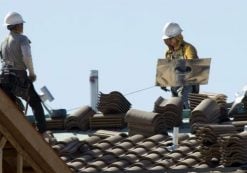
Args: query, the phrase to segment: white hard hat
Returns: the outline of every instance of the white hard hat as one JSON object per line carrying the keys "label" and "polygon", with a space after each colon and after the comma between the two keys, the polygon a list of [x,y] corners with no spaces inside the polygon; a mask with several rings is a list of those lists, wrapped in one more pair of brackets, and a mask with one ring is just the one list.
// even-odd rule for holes
{"label": "white hard hat", "polygon": [[163,34],[162,38],[163,40],[166,39],[174,37],[182,33],[183,30],[181,28],[177,23],[169,22],[168,24],[167,22],[163,29]]}
{"label": "white hard hat", "polygon": [[4,24],[5,26],[14,25],[18,24],[25,23],[25,22],[20,14],[16,12],[10,12],[5,16],[4,20]]}

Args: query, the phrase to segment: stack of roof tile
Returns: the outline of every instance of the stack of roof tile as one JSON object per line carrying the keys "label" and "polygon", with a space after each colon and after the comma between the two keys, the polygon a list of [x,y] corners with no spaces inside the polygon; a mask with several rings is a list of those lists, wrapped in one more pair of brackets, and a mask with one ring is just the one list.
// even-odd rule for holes
{"label": "stack of roof tile", "polygon": [[97,106],[98,110],[104,114],[110,114],[121,113],[125,113],[130,109],[131,105],[131,103],[119,92],[117,91],[113,91],[108,94],[106,94],[100,93],[99,98],[98,104]]}
{"label": "stack of roof tile", "polygon": [[131,109],[127,112],[126,117],[126,121],[128,124],[129,135],[140,134],[144,135],[145,136],[151,136],[158,133],[167,133],[166,130],[166,124],[164,116],[162,114],[151,112],[147,112],[139,110],[133,109]]}
{"label": "stack of roof tile", "polygon": [[89,118],[96,114],[96,113],[91,107],[87,106],[84,106],[82,107],[73,113],[68,116],[65,120],[65,129],[69,130],[72,129],[88,130],[89,128]]}
{"label": "stack of roof tile", "polygon": [[223,137],[221,140],[221,144],[222,148],[221,153],[222,151],[222,164],[226,166],[237,166],[245,164],[247,164],[247,154],[246,156],[247,150],[247,132],[245,131],[240,133],[232,135],[228,137]]}
{"label": "stack of roof tile", "polygon": [[218,104],[217,104],[215,100],[211,99],[207,98],[209,99],[205,99],[192,111],[190,119],[190,124],[193,125],[194,123],[203,124],[207,124],[211,123],[216,124],[220,122],[221,121],[221,117],[220,108]]}
{"label": "stack of roof tile", "polygon": [[50,130],[64,130],[64,122],[67,116],[67,111],[64,109],[55,109],[57,110],[52,110],[52,111],[49,118],[46,118],[47,129]]}
{"label": "stack of roof tile", "polygon": [[202,143],[202,144],[207,146],[210,145],[215,144],[217,142],[217,138],[221,135],[227,134],[231,134],[238,133],[236,127],[233,125],[229,125],[215,124],[211,124],[209,125],[201,125],[196,132],[196,135]]}
{"label": "stack of roof tile", "polygon": [[221,147],[220,143],[218,141],[221,136],[224,136],[232,134],[237,133],[237,129],[232,125],[201,125],[196,132],[196,136],[197,136],[201,143],[201,146],[200,151],[203,156],[204,159],[207,163],[212,165],[215,164],[215,165],[219,164],[219,163],[221,159],[221,154],[222,154],[220,149]]}
{"label": "stack of roof tile", "polygon": [[245,131],[244,130],[245,125],[247,125],[247,121],[229,121],[221,123],[227,125],[227,124],[230,125],[234,125],[234,126],[237,130],[239,132]]}
{"label": "stack of roof tile", "polygon": [[62,119],[46,119],[47,129],[50,130],[64,130],[65,126],[63,125],[65,124],[64,121],[66,120]]}
{"label": "stack of roof tile", "polygon": [[161,114],[165,120],[167,128],[177,127],[177,126],[181,125],[182,121],[182,115],[183,107],[182,98],[178,97],[171,97],[170,99],[166,100],[164,98],[160,97],[156,100],[154,107],[154,112]]}
{"label": "stack of roof tile", "polygon": [[216,102],[219,106],[220,107],[225,107],[226,105],[227,96],[223,94],[213,93],[209,93],[205,92],[203,93],[198,93],[200,94],[194,93],[190,93],[189,98],[191,110],[192,110],[196,107],[205,99],[210,98],[216,101]]}
{"label": "stack of roof tile", "polygon": [[92,117],[90,119],[90,127],[91,129],[98,128],[122,128],[126,126],[126,124],[124,120],[126,113],[130,108],[131,106],[130,102],[119,92],[115,91],[112,92],[108,94],[99,93],[99,100],[97,106],[98,110],[102,113],[96,114]]}
{"label": "stack of roof tile", "polygon": [[209,97],[205,94],[190,93],[189,96],[190,107],[191,109],[192,110],[202,102],[200,101],[204,101],[203,100],[208,98]]}
{"label": "stack of roof tile", "polygon": [[246,112],[244,113],[235,114],[233,115],[234,121],[247,121],[247,113]]}
{"label": "stack of roof tile", "polygon": [[113,114],[105,114],[99,113],[97,114],[96,114],[91,117],[90,118],[90,127],[91,129],[98,128],[122,128],[126,126],[125,120],[125,113]]}

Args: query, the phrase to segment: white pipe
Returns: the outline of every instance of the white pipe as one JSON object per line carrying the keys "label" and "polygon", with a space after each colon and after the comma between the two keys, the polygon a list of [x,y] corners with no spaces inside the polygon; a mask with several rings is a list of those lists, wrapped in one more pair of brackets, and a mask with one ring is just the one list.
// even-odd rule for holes
{"label": "white pipe", "polygon": [[174,149],[176,149],[178,145],[178,137],[179,131],[179,127],[173,127],[173,145]]}
{"label": "white pipe", "polygon": [[91,97],[91,105],[92,109],[96,111],[97,113],[97,109],[98,95],[98,70],[91,70],[89,81],[90,81]]}

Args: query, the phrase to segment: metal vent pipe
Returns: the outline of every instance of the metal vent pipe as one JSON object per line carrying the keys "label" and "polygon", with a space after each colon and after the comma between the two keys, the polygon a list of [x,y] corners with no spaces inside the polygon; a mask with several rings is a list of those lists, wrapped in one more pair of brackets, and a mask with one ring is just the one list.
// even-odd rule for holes
{"label": "metal vent pipe", "polygon": [[98,109],[97,111],[98,94],[99,93],[98,88],[98,70],[91,70],[89,81],[90,81],[91,97],[91,105],[92,109],[96,111],[97,113]]}

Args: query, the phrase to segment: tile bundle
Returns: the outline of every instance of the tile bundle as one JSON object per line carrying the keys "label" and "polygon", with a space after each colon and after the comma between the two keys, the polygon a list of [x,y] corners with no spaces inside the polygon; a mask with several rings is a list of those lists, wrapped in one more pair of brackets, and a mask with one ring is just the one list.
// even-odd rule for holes
{"label": "tile bundle", "polygon": [[89,129],[89,118],[96,114],[96,113],[91,107],[87,106],[83,106],[73,113],[68,116],[65,120],[65,129],[68,130],[74,129],[87,130]]}
{"label": "tile bundle", "polygon": [[158,113],[150,112],[143,111],[134,109],[131,109],[127,112],[126,117],[126,121],[128,125],[129,135],[140,134],[144,135],[145,136],[150,136],[159,133],[166,133],[166,128],[167,130],[165,119],[163,115]]}
{"label": "tile bundle", "polygon": [[167,128],[177,127],[181,125],[182,123],[182,119],[183,103],[181,98],[179,97],[171,97],[170,99],[166,100],[164,98],[160,97],[156,100],[154,107],[154,112],[161,114],[165,120]]}

